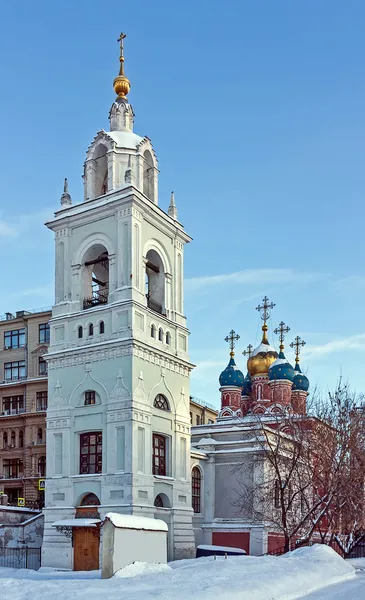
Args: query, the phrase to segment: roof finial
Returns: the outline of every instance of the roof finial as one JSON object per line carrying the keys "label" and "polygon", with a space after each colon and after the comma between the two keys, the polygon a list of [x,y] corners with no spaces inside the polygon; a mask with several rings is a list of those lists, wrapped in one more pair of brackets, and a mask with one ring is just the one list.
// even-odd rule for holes
{"label": "roof finial", "polygon": [[258,305],[256,308],[260,313],[261,318],[264,322],[262,329],[263,332],[262,343],[268,344],[267,332],[268,330],[267,321],[270,317],[270,310],[276,306],[274,302],[269,303],[269,299],[266,295],[262,301],[262,305]]}
{"label": "roof finial", "polygon": [[168,210],[168,215],[175,220],[177,220],[177,209],[175,203],[174,193],[172,190],[171,194],[170,203]]}
{"label": "roof finial", "polygon": [[129,154],[128,160],[128,164],[127,169],[125,173],[124,180],[125,178],[125,183],[129,183],[130,184],[134,183],[134,174],[131,162],[131,155]]}
{"label": "roof finial", "polygon": [[114,80],[113,85],[116,95],[122,100],[127,100],[127,94],[129,93],[131,85],[129,80],[124,74],[124,39],[126,38],[126,34],[122,32],[119,37],[117,41],[120,42],[120,57],[119,59],[120,63],[120,67],[119,74]]}
{"label": "roof finial", "polygon": [[295,360],[296,364],[298,364],[300,359],[299,358],[301,348],[307,343],[298,336],[296,336],[294,340],[290,345],[290,347],[294,349],[295,353]]}
{"label": "roof finial", "polygon": [[248,356],[249,359],[252,356],[254,348],[253,348],[252,344],[249,344],[245,350],[241,353],[245,356]]}
{"label": "roof finial", "polygon": [[233,359],[234,353],[235,342],[239,340],[237,339],[240,339],[240,336],[232,329],[229,334],[230,335],[226,336],[225,341],[229,343],[230,351],[230,355]]}
{"label": "roof finial", "polygon": [[66,177],[64,180],[63,193],[60,200],[61,204],[61,206],[65,206],[70,205],[72,204],[72,200],[70,195],[68,191],[68,180]]}
{"label": "roof finial", "polygon": [[290,330],[290,329],[282,320],[274,331],[275,334],[279,335],[280,347],[280,352],[283,352],[284,348],[284,344],[283,343],[285,338],[286,332],[287,334]]}

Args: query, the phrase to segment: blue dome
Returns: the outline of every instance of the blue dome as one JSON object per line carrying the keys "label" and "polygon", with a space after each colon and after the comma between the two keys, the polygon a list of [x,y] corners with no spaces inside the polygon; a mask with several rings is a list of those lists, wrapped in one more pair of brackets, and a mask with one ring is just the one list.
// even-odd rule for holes
{"label": "blue dome", "polygon": [[294,376],[292,389],[293,391],[298,390],[304,391],[307,392],[309,388],[309,381],[307,377],[302,373],[300,368],[299,363],[297,363],[294,370],[295,376]]}
{"label": "blue dome", "polygon": [[244,382],[242,392],[242,396],[249,396],[251,393],[252,387],[252,383],[250,374],[247,372],[245,379],[244,377]]}
{"label": "blue dome", "polygon": [[286,380],[293,381],[295,373],[293,368],[290,364],[285,357],[284,352],[280,351],[278,358],[272,363],[269,369],[269,381],[276,380]]}
{"label": "blue dome", "polygon": [[220,374],[219,381],[221,387],[228,386],[243,387],[244,383],[244,376],[242,372],[238,368],[235,363],[233,356],[231,356],[230,360],[225,370]]}

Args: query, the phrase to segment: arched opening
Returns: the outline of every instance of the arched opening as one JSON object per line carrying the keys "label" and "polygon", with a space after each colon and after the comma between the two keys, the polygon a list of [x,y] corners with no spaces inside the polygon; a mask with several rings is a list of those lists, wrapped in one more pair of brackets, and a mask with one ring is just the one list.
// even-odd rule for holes
{"label": "arched opening", "polygon": [[39,477],[45,477],[46,473],[46,458],[47,457],[43,456],[38,459],[38,473]]}
{"label": "arched opening", "polygon": [[153,324],[151,324],[151,336],[152,338],[156,338],[156,326]]}
{"label": "arched opening", "polygon": [[24,444],[24,434],[23,430],[20,430],[19,435],[19,447],[22,448],[23,448]]}
{"label": "arched opening", "polygon": [[164,337],[162,328],[159,328],[159,341],[163,342]]}
{"label": "arched opening", "polygon": [[106,194],[108,190],[108,176],[107,155],[106,157],[107,149],[104,144],[99,144],[96,149],[93,158],[95,162],[95,186],[94,188],[96,197]]}
{"label": "arched opening", "polygon": [[101,321],[99,325],[99,332],[100,334],[104,334],[105,332],[105,326],[104,321]]}
{"label": "arched opening", "polygon": [[161,494],[156,495],[154,502],[154,506],[157,508],[171,508],[171,503],[167,495],[163,493],[159,493]]}
{"label": "arched opening", "polygon": [[201,513],[201,470],[197,467],[193,467],[191,476],[192,494],[192,505],[194,513]]}
{"label": "arched opening", "polygon": [[89,326],[88,330],[89,328],[88,334],[89,332],[89,336],[93,336],[93,324],[91,323],[90,322]]}
{"label": "arched opening", "polygon": [[166,344],[169,345],[171,344],[171,336],[170,332],[166,332]]}
{"label": "arched opening", "polygon": [[158,313],[163,314],[165,313],[165,276],[163,264],[160,255],[154,250],[152,249],[148,251],[146,258],[146,292],[147,304],[150,309]]}
{"label": "arched opening", "polygon": [[161,410],[170,411],[170,408],[169,403],[166,397],[162,394],[159,394],[155,397],[154,402],[154,407],[159,409]]}
{"label": "arched opening", "polygon": [[38,428],[37,433],[37,444],[42,444],[43,442],[43,432],[42,428]]}
{"label": "arched opening", "polygon": [[[99,569],[100,539],[100,530],[97,528],[83,527],[73,529],[73,545],[75,549],[73,570],[86,570],[90,571]],[[75,515],[76,519],[100,519],[100,515],[98,509],[100,502],[99,498],[93,493],[85,493],[81,500],[79,506],[77,506]]]}
{"label": "arched opening", "polygon": [[11,431],[11,447],[14,448],[16,444],[16,436],[15,431]]}
{"label": "arched opening", "polygon": [[82,338],[83,336],[83,328],[84,327],[80,326],[78,328],[78,338]]}
{"label": "arched opening", "polygon": [[155,202],[154,185],[154,164],[152,156],[150,151],[146,150],[143,155],[144,159],[143,168],[143,192],[151,201]]}
{"label": "arched opening", "polygon": [[80,503],[80,506],[98,506],[100,505],[100,501],[98,497],[93,493],[87,493],[82,499]]}
{"label": "arched opening", "polygon": [[96,244],[89,248],[84,257],[83,266],[83,308],[86,309],[97,305],[108,303],[109,286],[109,258],[107,250],[102,244]]}

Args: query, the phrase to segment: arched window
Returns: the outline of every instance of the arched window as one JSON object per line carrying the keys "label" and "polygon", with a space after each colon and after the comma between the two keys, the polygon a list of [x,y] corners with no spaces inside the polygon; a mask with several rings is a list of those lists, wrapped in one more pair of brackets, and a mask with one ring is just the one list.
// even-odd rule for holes
{"label": "arched window", "polygon": [[166,332],[166,344],[169,345],[171,344],[171,336],[170,332]]}
{"label": "arched window", "polygon": [[94,494],[93,493],[89,493],[85,495],[81,502],[80,506],[91,506],[100,505],[100,501],[98,497]]}
{"label": "arched window", "polygon": [[83,336],[83,328],[84,327],[80,326],[78,328],[78,338],[82,338]]}
{"label": "arched window", "polygon": [[11,447],[15,447],[16,443],[16,436],[15,431],[11,431]]}
{"label": "arched window", "polygon": [[93,324],[91,323],[90,322],[88,330],[89,336],[93,336]]}
{"label": "arched window", "polygon": [[43,442],[43,432],[42,428],[38,428],[37,435],[37,444],[42,444]]}
{"label": "arched window", "polygon": [[108,190],[108,176],[107,155],[106,157],[107,149],[104,144],[99,144],[95,150],[93,157],[95,163],[94,196],[95,197],[106,194]]}
{"label": "arched window", "polygon": [[154,407],[157,408],[161,410],[170,411],[170,409],[169,404],[167,399],[164,395],[160,394],[158,394],[155,398],[154,403]]}
{"label": "arched window", "polygon": [[155,325],[152,324],[151,327],[151,336],[152,338],[156,338],[156,329]]}
{"label": "arched window", "polygon": [[164,268],[161,257],[155,250],[152,249],[147,252],[146,259],[146,294],[148,307],[155,312],[162,314],[165,314],[165,275]]}
{"label": "arched window", "polygon": [[41,456],[38,460],[38,475],[41,477],[45,477],[46,473],[46,458],[45,456]]}
{"label": "arched window", "polygon": [[100,244],[95,244],[88,249],[84,256],[83,261],[82,279],[83,281],[83,308],[87,309],[91,307],[103,304],[107,304],[109,291],[109,257],[108,252],[104,245]]}
{"label": "arched window", "polygon": [[164,507],[163,500],[161,496],[162,495],[157,495],[155,498],[154,502],[154,506],[158,508],[162,508]]}
{"label": "arched window", "polygon": [[3,449],[6,449],[8,445],[8,436],[7,432],[4,432],[3,437]]}
{"label": "arched window", "polygon": [[201,473],[199,467],[194,467],[192,470],[191,480],[192,482],[192,505],[194,513],[201,513]]}
{"label": "arched window", "polygon": [[154,165],[152,156],[150,151],[146,150],[143,155],[144,159],[143,170],[143,193],[154,203]]}
{"label": "arched window", "polygon": [[99,332],[100,334],[104,334],[105,332],[105,326],[104,321],[101,321],[99,325]]}
{"label": "arched window", "polygon": [[86,390],[84,396],[84,405],[92,405],[96,404],[96,394],[94,390]]}
{"label": "arched window", "polygon": [[159,341],[163,342],[163,337],[164,339],[163,332],[162,328],[159,328]]}
{"label": "arched window", "polygon": [[23,430],[20,430],[19,433],[19,446],[21,449],[24,445],[24,434]]}

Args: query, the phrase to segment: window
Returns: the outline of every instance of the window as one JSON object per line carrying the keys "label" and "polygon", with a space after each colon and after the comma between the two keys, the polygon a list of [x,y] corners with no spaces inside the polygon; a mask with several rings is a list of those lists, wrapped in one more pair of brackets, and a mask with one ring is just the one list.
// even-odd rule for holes
{"label": "window", "polygon": [[101,321],[99,325],[99,332],[100,334],[104,334],[105,332],[105,326],[104,321]]}
{"label": "window", "polygon": [[41,391],[36,393],[36,410],[39,411],[46,411],[47,409],[48,394],[47,391]]}
{"label": "window", "polygon": [[168,332],[166,332],[166,344],[169,345],[171,344],[171,334]]}
{"label": "window", "polygon": [[167,399],[164,395],[160,394],[158,394],[155,399],[154,402],[154,407],[159,409],[162,410],[169,411],[170,409],[169,404]]}
{"label": "window", "polygon": [[4,364],[4,380],[9,381],[23,379],[26,377],[25,361],[17,361],[13,362],[8,362]]}
{"label": "window", "polygon": [[80,434],[80,474],[102,473],[102,432],[94,432],[92,433]]}
{"label": "window", "polygon": [[192,505],[194,513],[201,513],[201,473],[199,467],[194,467],[192,471]]}
{"label": "window", "polygon": [[19,447],[22,448],[23,448],[24,444],[24,434],[23,430],[20,430],[19,433]]}
{"label": "window", "polygon": [[93,336],[93,324],[91,323],[90,322],[88,330],[89,336]]}
{"label": "window", "polygon": [[38,476],[41,477],[45,477],[46,473],[46,458],[47,457],[43,456],[38,459]]}
{"label": "window", "polygon": [[275,508],[279,508],[280,506],[280,485],[278,480],[275,480],[274,500],[274,504]]}
{"label": "window", "polygon": [[157,495],[154,501],[154,506],[158,508],[163,508],[164,504],[163,505],[163,500],[161,496],[162,495]]}
{"label": "window", "polygon": [[158,337],[159,337],[159,341],[163,342],[163,332],[162,328],[159,328]]}
{"label": "window", "polygon": [[47,363],[43,357],[39,357],[39,376],[46,376],[47,374]]}
{"label": "window", "polygon": [[96,396],[95,391],[91,390],[89,390],[85,392],[84,397],[84,405],[92,405],[96,404]]}
{"label": "window", "polygon": [[25,328],[17,330],[9,331],[4,332],[4,345],[5,349],[12,348],[20,348],[25,346]]}
{"label": "window", "polygon": [[6,449],[8,446],[8,437],[7,432],[4,432],[3,437],[3,449]]}
{"label": "window", "polygon": [[153,462],[152,467],[154,475],[166,476],[166,439],[163,435],[153,434]]}
{"label": "window", "polygon": [[79,326],[78,329],[78,338],[82,338],[83,336],[83,330],[82,326]]}
{"label": "window", "polygon": [[37,444],[43,444],[43,432],[42,428],[38,428],[37,433]]}
{"label": "window", "polygon": [[156,338],[156,329],[155,325],[152,324],[151,327],[151,336],[152,338]]}
{"label": "window", "polygon": [[44,324],[39,324],[39,343],[42,344],[48,344],[50,341],[50,325],[47,323],[42,323]]}
{"label": "window", "polygon": [[23,462],[19,459],[3,459],[3,473],[5,479],[17,479],[23,477]]}
{"label": "window", "polygon": [[200,415],[196,415],[196,424],[198,427],[201,423],[201,417]]}
{"label": "window", "polygon": [[25,413],[24,402],[24,398],[22,394],[18,396],[6,397],[3,398],[3,413],[8,415],[13,414]]}
{"label": "window", "polygon": [[190,413],[190,422],[192,425],[193,421],[193,416],[191,411]]}
{"label": "window", "polygon": [[212,419],[208,419],[208,424],[213,424],[214,422],[214,420]]}
{"label": "window", "polygon": [[16,444],[16,435],[14,430],[12,431],[11,432],[11,439],[10,437],[11,441],[10,446],[11,448],[15,448]]}

